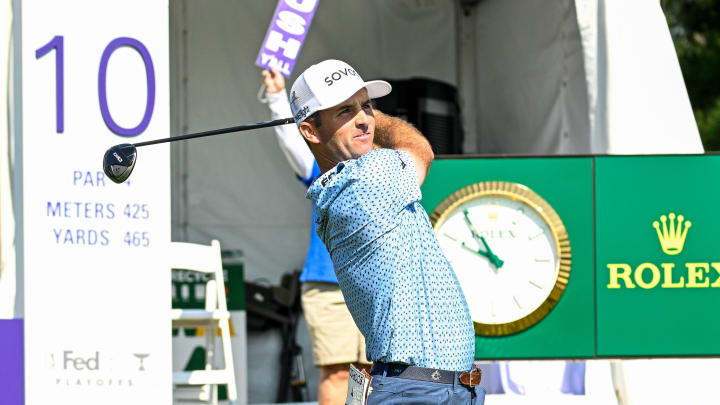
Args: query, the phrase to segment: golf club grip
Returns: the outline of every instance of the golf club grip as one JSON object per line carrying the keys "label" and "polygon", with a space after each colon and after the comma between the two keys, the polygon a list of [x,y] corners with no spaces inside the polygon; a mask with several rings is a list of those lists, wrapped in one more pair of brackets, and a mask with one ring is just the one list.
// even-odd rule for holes
{"label": "golf club grip", "polygon": [[234,132],[257,129],[274,126],[294,123],[296,119],[292,118],[286,118],[246,125],[237,126],[212,130],[196,133],[148,141],[133,144],[133,146],[137,147],[169,142],[215,135]]}

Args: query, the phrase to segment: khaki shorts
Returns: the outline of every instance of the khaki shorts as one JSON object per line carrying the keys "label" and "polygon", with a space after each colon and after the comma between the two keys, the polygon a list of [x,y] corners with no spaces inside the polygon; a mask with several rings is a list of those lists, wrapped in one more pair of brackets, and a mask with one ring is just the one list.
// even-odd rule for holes
{"label": "khaki shorts", "polygon": [[351,363],[357,362],[367,364],[365,348],[365,339],[355,324],[347,308],[340,288],[336,285],[328,283],[306,282],[302,284],[301,298],[304,315],[308,328],[313,349],[313,361],[316,366]]}

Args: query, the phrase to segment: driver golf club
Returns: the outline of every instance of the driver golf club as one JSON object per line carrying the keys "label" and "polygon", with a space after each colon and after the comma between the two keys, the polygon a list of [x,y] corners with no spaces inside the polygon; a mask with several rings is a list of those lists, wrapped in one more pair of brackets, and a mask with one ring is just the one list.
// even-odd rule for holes
{"label": "driver golf club", "polygon": [[103,169],[106,175],[113,181],[118,184],[124,182],[131,174],[135,164],[137,155],[136,148],[143,146],[215,135],[256,129],[280,125],[290,124],[295,122],[295,118],[286,118],[276,120],[212,130],[197,133],[178,136],[131,144],[128,143],[116,145],[110,148],[105,152],[103,160]]}

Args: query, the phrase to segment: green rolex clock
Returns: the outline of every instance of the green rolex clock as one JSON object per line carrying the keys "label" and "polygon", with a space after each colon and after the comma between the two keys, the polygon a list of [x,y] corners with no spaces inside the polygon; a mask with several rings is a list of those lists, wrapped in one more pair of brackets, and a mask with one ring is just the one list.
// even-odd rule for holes
{"label": "green rolex clock", "polygon": [[476,334],[487,336],[504,336],[522,331],[541,321],[559,301],[568,282],[571,268],[571,251],[568,236],[562,221],[553,208],[540,196],[524,185],[513,183],[492,181],[473,184],[455,191],[435,208],[430,217],[441,248],[452,265],[465,294],[473,320]]}

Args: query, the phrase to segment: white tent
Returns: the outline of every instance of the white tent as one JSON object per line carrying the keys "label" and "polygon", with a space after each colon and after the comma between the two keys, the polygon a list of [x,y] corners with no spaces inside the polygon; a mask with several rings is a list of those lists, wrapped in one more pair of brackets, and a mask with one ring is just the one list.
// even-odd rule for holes
{"label": "white tent", "polygon": [[[349,61],[366,79],[379,78],[399,79],[422,77],[445,82],[459,88],[464,134],[463,153],[558,154],[699,153],[702,147],[666,22],[657,0],[496,0],[465,1],[437,0],[321,0],[290,83],[309,64],[330,57]],[[173,239],[203,243],[217,237],[225,248],[244,251],[246,279],[268,278],[274,284],[283,273],[302,267],[309,234],[310,205],[276,142],[272,129],[172,144]],[[174,135],[269,119],[268,108],[256,100],[261,71],[253,65],[276,3],[261,0],[201,2],[174,0],[170,2],[171,125]],[[0,160],[2,250],[0,276],[0,317],[13,317],[14,278],[12,210],[9,205],[11,160]],[[0,81],[5,85],[7,75],[10,13],[2,13]],[[0,154],[9,157],[7,124],[0,113]],[[6,11],[11,0],[2,3]]]}
{"label": "white tent", "polygon": [[[465,14],[455,2],[444,0],[359,1],[321,2],[290,83],[303,68],[320,59],[332,57],[350,61],[365,78],[399,78],[424,77],[449,83],[459,88],[465,133],[464,153],[573,154],[702,152],[700,141],[669,32],[657,1],[483,0]],[[173,165],[174,237],[198,242],[219,236],[225,246],[244,250],[248,277],[272,277],[301,266],[307,239],[310,206],[273,138],[272,129],[174,145]],[[174,58],[173,123],[177,134],[269,119],[268,109],[254,98],[260,85],[260,73],[254,62],[274,7],[273,2],[255,2],[252,7],[240,2],[220,1],[208,3],[172,2],[171,54]]]}

